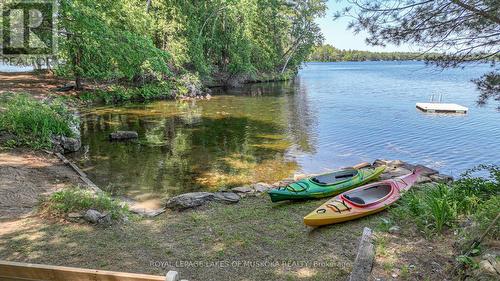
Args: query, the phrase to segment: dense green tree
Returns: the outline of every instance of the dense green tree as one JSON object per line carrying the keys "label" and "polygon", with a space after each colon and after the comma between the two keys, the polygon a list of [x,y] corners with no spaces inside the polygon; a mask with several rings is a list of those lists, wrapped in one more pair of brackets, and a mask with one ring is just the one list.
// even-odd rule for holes
{"label": "dense green tree", "polygon": [[77,90],[82,88],[81,79],[117,81],[116,80],[154,79],[158,80],[170,73],[167,64],[170,57],[167,52],[161,50],[156,47],[150,37],[151,32],[150,28],[151,20],[147,17],[144,9],[137,8],[140,1],[132,0],[123,1],[105,0],[60,0],[60,52],[57,58],[63,62],[58,68],[59,73],[75,77]]}
{"label": "dense green tree", "polygon": [[260,73],[296,71],[300,64],[307,56],[314,45],[320,43],[322,38],[319,28],[314,19],[325,14],[325,0],[221,0],[205,1],[157,0],[152,2],[149,11],[153,16],[155,28],[155,41],[158,47],[171,52],[176,69],[185,69],[199,73],[203,78],[214,78],[224,83],[234,79],[245,79]]}
{"label": "dense green tree", "polygon": [[[323,38],[315,19],[325,14],[326,0],[125,0],[58,0],[59,8],[59,50],[56,56],[59,63],[55,69],[58,74],[74,78],[78,89],[82,89],[82,81],[115,83],[140,84],[165,81],[187,76],[223,84],[230,84],[267,77],[288,77],[296,71],[309,54],[313,46],[321,43]],[[20,0],[9,0],[5,3],[14,5]],[[9,22],[0,22],[4,26]]]}

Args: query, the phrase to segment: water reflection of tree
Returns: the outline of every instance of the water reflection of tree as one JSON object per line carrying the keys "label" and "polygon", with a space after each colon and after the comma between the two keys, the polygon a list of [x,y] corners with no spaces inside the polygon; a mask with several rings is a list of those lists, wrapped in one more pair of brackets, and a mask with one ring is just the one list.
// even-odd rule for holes
{"label": "water reflection of tree", "polygon": [[[232,97],[225,100],[194,103],[157,103],[141,107],[128,108],[124,107],[98,109],[86,117],[82,125],[84,142],[90,146],[90,160],[83,164],[91,176],[104,186],[111,182],[123,190],[133,190],[125,193],[142,198],[158,193],[168,195],[207,188],[244,184],[253,181],[277,180],[289,176],[296,168],[295,162],[285,159],[286,152],[295,144],[302,150],[308,152],[312,150],[308,137],[313,118],[308,115],[307,100],[295,93],[296,89],[292,84],[275,83],[271,85],[251,88],[250,94],[257,97],[253,99]],[[116,130],[136,130],[142,138],[136,143],[112,143],[107,140],[107,134]],[[300,116],[307,117],[304,121]]]}
{"label": "water reflection of tree", "polygon": [[250,84],[244,87],[236,89],[231,89],[228,93],[235,95],[249,95],[254,97],[259,96],[280,96],[284,98],[284,104],[277,112],[283,120],[287,129],[287,133],[295,147],[302,152],[314,153],[315,146],[311,137],[315,121],[317,117],[309,105],[309,98],[307,88],[301,84],[299,78],[292,81],[277,82]]}
{"label": "water reflection of tree", "polygon": [[286,95],[286,108],[284,111],[287,116],[289,133],[295,143],[302,152],[313,153],[315,152],[315,145],[313,142],[314,138],[312,138],[314,124],[317,117],[316,116],[314,110],[310,108],[307,89],[304,85],[300,84],[300,80],[297,78],[293,85],[295,91],[290,95]]}

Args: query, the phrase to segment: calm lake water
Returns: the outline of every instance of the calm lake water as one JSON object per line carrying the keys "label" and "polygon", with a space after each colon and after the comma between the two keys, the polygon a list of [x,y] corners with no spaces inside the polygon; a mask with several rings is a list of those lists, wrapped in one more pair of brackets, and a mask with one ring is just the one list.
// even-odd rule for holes
{"label": "calm lake water", "polygon": [[[234,186],[257,181],[273,182],[297,173],[320,173],[334,168],[377,159],[400,159],[413,163],[419,163],[438,169],[442,172],[457,176],[466,169],[481,163],[500,164],[500,113],[496,109],[497,104],[493,101],[487,106],[478,109],[475,103],[478,93],[470,79],[479,77],[488,70],[487,65],[442,71],[426,66],[420,62],[346,62],[342,63],[312,63],[305,65],[295,82],[258,84],[216,95],[209,101],[184,102],[166,101],[110,107],[97,107],[83,111],[82,137],[86,150],[73,156],[97,184],[111,191],[142,199],[168,196],[188,191]],[[424,114],[415,108],[415,102],[426,102],[432,94],[443,94],[445,101],[457,103],[471,108],[467,115]],[[108,141],[108,134],[116,130],[137,130],[141,138],[136,142],[120,143]]]}

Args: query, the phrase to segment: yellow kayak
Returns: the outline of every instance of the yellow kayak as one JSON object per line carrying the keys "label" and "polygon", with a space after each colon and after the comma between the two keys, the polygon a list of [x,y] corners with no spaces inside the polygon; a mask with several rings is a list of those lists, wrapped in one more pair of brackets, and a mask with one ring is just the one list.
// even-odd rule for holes
{"label": "yellow kayak", "polygon": [[369,215],[379,212],[383,210],[398,200],[401,196],[402,192],[409,189],[415,182],[421,172],[417,170],[410,174],[396,178],[382,181],[362,186],[343,193],[329,200],[304,218],[304,224],[311,226],[319,226],[339,223],[360,218]]}

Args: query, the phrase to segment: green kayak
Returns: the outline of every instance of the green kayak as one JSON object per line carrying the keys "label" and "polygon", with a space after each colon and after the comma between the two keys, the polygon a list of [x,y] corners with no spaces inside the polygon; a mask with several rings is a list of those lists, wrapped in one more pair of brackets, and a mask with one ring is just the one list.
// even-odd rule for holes
{"label": "green kayak", "polygon": [[270,196],[272,202],[276,202],[288,200],[314,199],[334,196],[351,189],[365,184],[377,178],[386,169],[385,165],[374,169],[364,169],[348,168],[329,173],[308,178],[297,181],[286,186],[270,190],[268,193]]}

